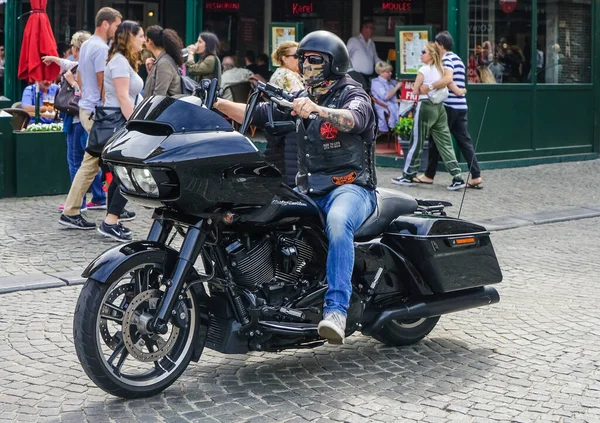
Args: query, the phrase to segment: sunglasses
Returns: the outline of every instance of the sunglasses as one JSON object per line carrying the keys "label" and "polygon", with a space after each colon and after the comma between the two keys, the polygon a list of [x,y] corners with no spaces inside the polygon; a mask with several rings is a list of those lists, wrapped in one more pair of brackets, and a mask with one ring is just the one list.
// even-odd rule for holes
{"label": "sunglasses", "polygon": [[314,65],[319,65],[324,63],[326,59],[322,56],[318,55],[312,55],[310,56],[304,56],[302,57],[302,61],[308,61],[309,64]]}
{"label": "sunglasses", "polygon": [[421,53],[421,54],[425,54],[428,52],[426,50],[422,50]]}
{"label": "sunglasses", "polygon": [[285,57],[291,57],[295,59],[299,59],[299,55],[297,54],[294,54],[290,55],[285,55]]}

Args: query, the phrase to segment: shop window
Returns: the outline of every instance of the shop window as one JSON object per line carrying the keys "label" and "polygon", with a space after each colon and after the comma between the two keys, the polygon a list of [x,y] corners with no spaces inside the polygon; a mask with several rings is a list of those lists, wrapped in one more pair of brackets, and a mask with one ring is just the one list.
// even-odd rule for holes
{"label": "shop window", "polygon": [[262,53],[264,42],[264,3],[251,0],[213,0],[204,2],[204,11],[203,30],[215,33],[220,42],[220,56],[237,56],[237,66],[243,67],[244,63],[243,58],[246,51],[252,51],[256,54]]}
{"label": "shop window", "polygon": [[361,5],[361,18],[369,18],[374,20],[375,26],[375,33],[373,39],[379,57],[390,62],[395,68],[395,56],[396,52],[395,37],[395,25],[431,25],[434,34],[445,29],[447,5],[447,0],[386,0],[366,1],[362,0]]}
{"label": "shop window", "polygon": [[468,77],[469,83],[532,83],[532,67],[531,44],[532,0],[469,0],[469,26]]}
{"label": "shop window", "polygon": [[538,0],[537,57],[536,71],[538,83],[566,84],[575,83],[590,83],[592,74],[592,0]]}

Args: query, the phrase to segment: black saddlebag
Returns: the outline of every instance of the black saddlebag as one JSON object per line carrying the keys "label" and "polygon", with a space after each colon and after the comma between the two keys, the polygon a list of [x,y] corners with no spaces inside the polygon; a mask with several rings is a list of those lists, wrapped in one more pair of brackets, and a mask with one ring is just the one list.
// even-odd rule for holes
{"label": "black saddlebag", "polygon": [[405,255],[419,271],[434,293],[443,293],[466,289],[501,282],[502,275],[490,238],[489,232],[483,227],[463,220],[447,217],[420,215],[401,216],[394,221],[385,233],[385,243],[391,244]]}

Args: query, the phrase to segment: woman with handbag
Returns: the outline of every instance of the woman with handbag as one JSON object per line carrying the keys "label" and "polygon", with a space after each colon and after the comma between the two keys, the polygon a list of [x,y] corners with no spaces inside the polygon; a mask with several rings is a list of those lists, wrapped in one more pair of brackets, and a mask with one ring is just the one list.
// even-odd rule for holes
{"label": "woman with handbag", "polygon": [[[415,103],[414,124],[410,147],[405,156],[405,164],[402,176],[391,179],[393,184],[412,186],[418,183],[427,183],[416,177],[420,166],[424,142],[431,137],[434,141],[447,170],[453,178],[452,183],[448,186],[448,190],[459,190],[466,186],[461,174],[461,170],[455,155],[448,125],[447,116],[443,103],[448,96],[448,88],[433,90],[432,84],[443,78],[443,73],[441,53],[436,43],[428,42],[421,52],[421,61],[425,64],[419,70],[412,91],[419,94],[421,85],[427,85],[431,91],[427,94],[420,94],[418,99]],[[456,95],[463,95],[464,91],[451,82],[449,86]]]}
{"label": "woman with handbag", "polygon": [[[219,87],[221,84],[221,64],[217,55],[219,47],[219,41],[216,35],[210,32],[204,32],[199,35],[196,43],[188,46],[187,74],[199,82],[203,79],[210,79],[217,78]],[[196,63],[194,57],[195,53],[200,55],[200,60]]]}
{"label": "woman with handbag", "polygon": [[[71,37],[71,50],[75,61],[52,56],[46,56],[41,59],[47,66],[51,63],[59,64],[63,73],[60,89],[55,98],[55,108],[60,111],[63,122],[63,130],[66,134],[67,148],[67,159],[71,181],[72,182],[82,162],[87,142],[88,136],[79,119],[79,110],[77,103],[81,95],[81,91],[76,78],[80,48],[92,35],[87,31],[78,31]],[[84,194],[81,210],[106,209],[106,195],[102,189],[102,175],[100,171],[91,185],[92,200],[88,203]],[[65,205],[59,205],[58,209],[62,212]]]}
{"label": "woman with handbag", "polygon": [[179,67],[185,63],[182,55],[183,43],[175,31],[170,29],[164,29],[156,24],[147,28],[146,33],[146,49],[152,54],[155,59],[147,59],[146,66],[150,65],[148,77],[145,84],[144,91],[144,99],[154,95],[172,96],[182,93],[181,84],[181,77],[179,71]]}
{"label": "woman with handbag", "polygon": [[[137,73],[138,59],[145,41],[144,30],[134,21],[125,21],[120,24],[115,32],[114,41],[108,52],[107,64],[104,74],[104,106],[96,108],[96,114],[90,136],[90,142],[87,150],[90,155],[99,155],[114,132],[122,127],[131,116],[140,96],[143,86],[143,80]],[[115,240],[125,242],[131,240],[132,236],[131,230],[123,226],[118,220],[124,220],[121,215],[124,211],[127,201],[121,194],[117,183],[113,180],[108,188],[107,216],[98,228],[99,233]]]}

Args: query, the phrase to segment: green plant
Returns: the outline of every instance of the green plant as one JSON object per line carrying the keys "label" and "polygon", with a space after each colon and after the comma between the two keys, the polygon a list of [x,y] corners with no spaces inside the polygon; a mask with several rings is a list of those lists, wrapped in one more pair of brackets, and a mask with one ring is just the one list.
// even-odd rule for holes
{"label": "green plant", "polygon": [[401,117],[396,124],[392,130],[402,139],[407,141],[410,137],[412,132],[414,122],[412,117]]}
{"label": "green plant", "polygon": [[58,123],[44,124],[39,123],[39,124],[29,124],[25,130],[27,132],[39,132],[46,131],[59,132],[63,130],[63,125],[62,123]]}

